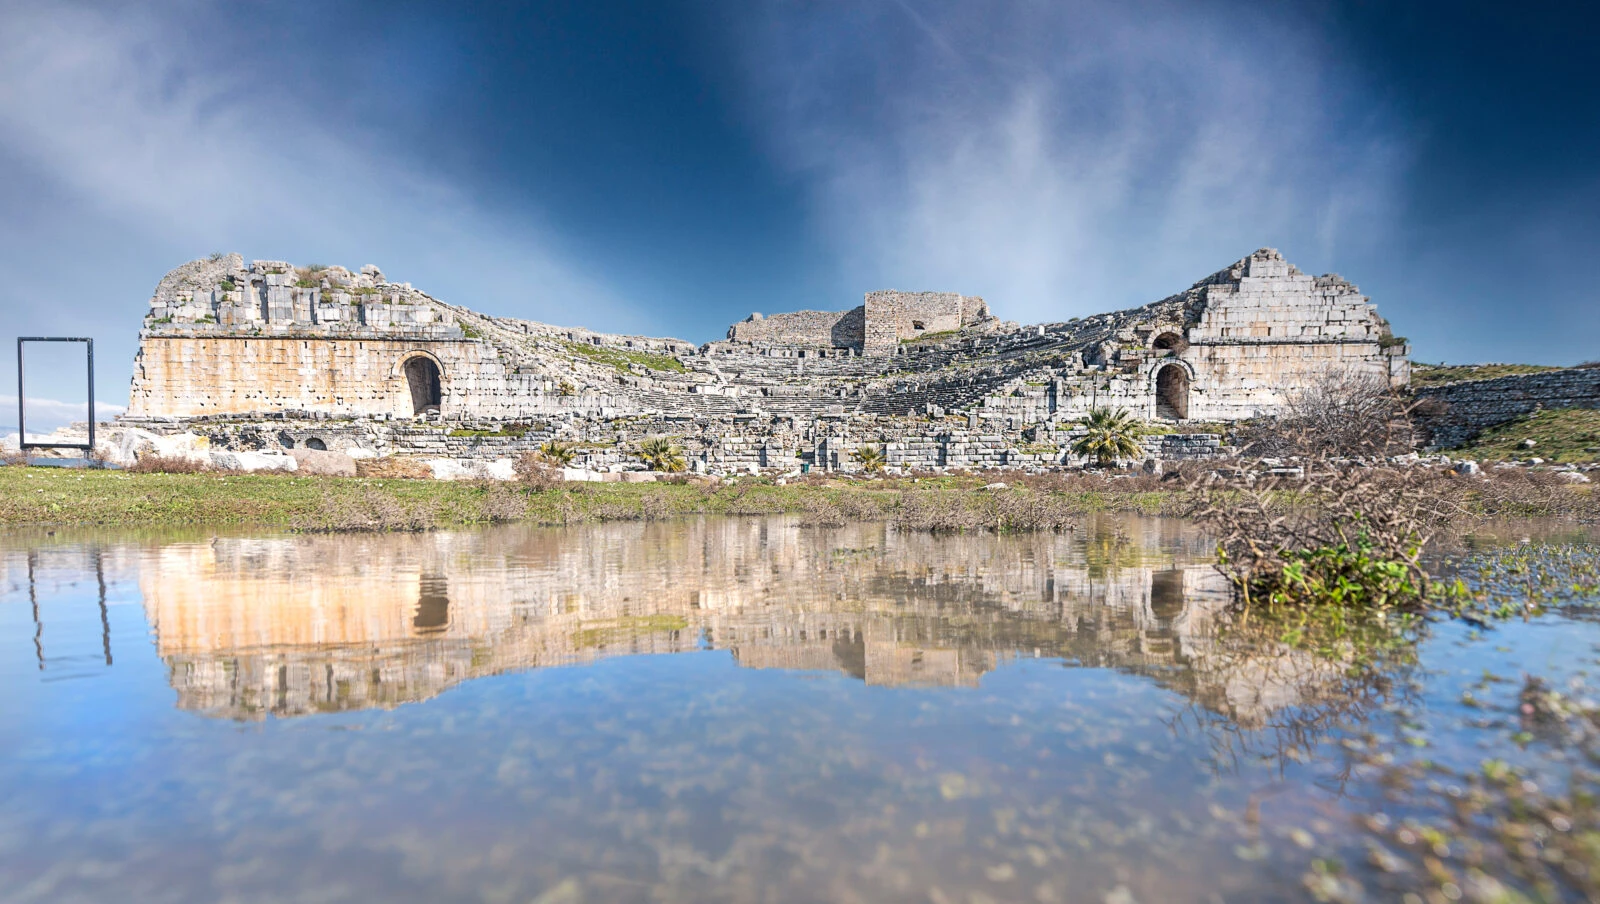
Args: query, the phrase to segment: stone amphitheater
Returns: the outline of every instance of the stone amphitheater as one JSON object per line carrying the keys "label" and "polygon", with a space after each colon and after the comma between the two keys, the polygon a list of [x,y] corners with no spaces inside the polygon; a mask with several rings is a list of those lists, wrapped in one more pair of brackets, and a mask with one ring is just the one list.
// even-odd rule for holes
{"label": "stone amphitheater", "polygon": [[205,436],[213,448],[241,450],[343,450],[358,456],[401,454],[474,461],[501,460],[553,438],[578,444],[586,468],[617,471],[633,468],[630,446],[645,436],[669,435],[682,444],[694,469],[706,472],[850,468],[849,451],[865,443],[881,444],[892,468],[1069,466],[1071,432],[1091,407],[1118,407],[1172,427],[1152,452],[1157,457],[1185,457],[1215,450],[1216,435],[1184,430],[1184,423],[1234,421],[1279,409],[1290,394],[1335,370],[1356,369],[1403,386],[1409,378],[1408,348],[1355,286],[1336,275],[1308,276],[1271,249],[1260,249],[1169,297],[1138,308],[1028,327],[999,320],[981,298],[950,293],[877,291],[849,311],[757,314],[731,326],[725,339],[698,346],[678,339],[617,335],[481,314],[388,279],[378,268],[309,267],[223,255],[182,265],[161,279],[145,319],[124,427]]}

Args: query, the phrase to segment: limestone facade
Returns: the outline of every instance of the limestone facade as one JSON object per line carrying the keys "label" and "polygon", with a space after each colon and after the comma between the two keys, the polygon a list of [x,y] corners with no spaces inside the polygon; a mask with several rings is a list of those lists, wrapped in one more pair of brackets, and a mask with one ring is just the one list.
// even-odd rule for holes
{"label": "limestone facade", "polygon": [[1401,385],[1409,378],[1406,348],[1357,288],[1339,277],[1305,275],[1271,249],[1261,249],[1175,295],[1136,309],[1028,327],[993,318],[984,299],[950,293],[873,292],[851,311],[756,315],[729,328],[728,339],[699,346],[678,339],[615,335],[480,314],[387,279],[378,268],[305,267],[228,255],[183,265],[158,284],[141,336],[128,416],[133,421],[355,419],[373,436],[406,421],[516,425],[527,441],[552,437],[619,446],[648,433],[679,436],[703,467],[789,467],[806,459],[824,467],[861,442],[880,442],[909,467],[1061,462],[1074,422],[1095,406],[1125,407],[1144,419],[1175,423],[1237,420],[1272,411],[1335,368],[1367,371]]}

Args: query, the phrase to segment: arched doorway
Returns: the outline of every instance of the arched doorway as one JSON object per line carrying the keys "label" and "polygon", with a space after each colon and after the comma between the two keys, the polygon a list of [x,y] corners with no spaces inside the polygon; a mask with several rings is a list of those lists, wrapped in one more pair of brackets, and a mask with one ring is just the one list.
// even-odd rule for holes
{"label": "arched doorway", "polygon": [[1152,572],[1150,590],[1151,608],[1152,614],[1162,621],[1169,622],[1183,613],[1184,601],[1184,574],[1181,570],[1171,569]]}
{"label": "arched doorway", "polygon": [[449,611],[448,582],[443,576],[432,574],[425,574],[421,577],[419,597],[413,621],[413,628],[419,633],[425,634],[443,631],[449,626]]}
{"label": "arched doorway", "polygon": [[1179,420],[1188,418],[1189,374],[1185,368],[1177,364],[1169,364],[1161,368],[1156,374],[1156,413],[1158,417],[1173,420]]}
{"label": "arched doorway", "polygon": [[419,415],[427,411],[438,411],[442,401],[441,375],[438,365],[430,358],[423,355],[418,355],[404,362],[404,371],[413,406],[413,413]]}

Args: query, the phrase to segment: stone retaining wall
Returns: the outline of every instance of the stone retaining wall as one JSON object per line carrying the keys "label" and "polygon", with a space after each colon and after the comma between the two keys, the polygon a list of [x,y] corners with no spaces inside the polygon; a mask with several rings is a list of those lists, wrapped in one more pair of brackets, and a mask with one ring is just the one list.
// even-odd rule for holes
{"label": "stone retaining wall", "polygon": [[1600,408],[1600,368],[1572,368],[1561,370],[1450,384],[1418,390],[1417,400],[1431,404],[1421,405],[1419,421],[1425,432],[1427,444],[1432,448],[1447,449],[1465,445],[1485,430],[1542,409],[1569,408]]}

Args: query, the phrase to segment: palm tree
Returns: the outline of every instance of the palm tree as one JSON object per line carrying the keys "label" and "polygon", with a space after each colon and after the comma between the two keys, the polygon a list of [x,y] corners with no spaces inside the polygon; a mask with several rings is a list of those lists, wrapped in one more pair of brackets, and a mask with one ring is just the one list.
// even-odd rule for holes
{"label": "palm tree", "polygon": [[1099,466],[1106,467],[1114,463],[1117,458],[1133,458],[1141,455],[1142,449],[1139,437],[1141,429],[1137,420],[1125,409],[1091,408],[1083,422],[1088,432],[1073,444],[1072,450],[1075,454],[1094,457]]}
{"label": "palm tree", "polygon": [[640,444],[640,457],[652,470],[670,473],[681,472],[687,470],[687,463],[682,449],[663,436],[646,438]]}
{"label": "palm tree", "polygon": [[575,458],[576,451],[572,444],[551,439],[539,446],[538,451],[539,457],[549,464],[565,467],[571,464]]}
{"label": "palm tree", "polygon": [[881,448],[872,446],[859,446],[851,452],[851,458],[859,464],[867,473],[878,473],[884,469],[886,462],[886,456]]}

